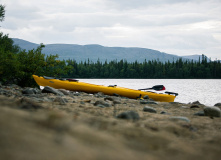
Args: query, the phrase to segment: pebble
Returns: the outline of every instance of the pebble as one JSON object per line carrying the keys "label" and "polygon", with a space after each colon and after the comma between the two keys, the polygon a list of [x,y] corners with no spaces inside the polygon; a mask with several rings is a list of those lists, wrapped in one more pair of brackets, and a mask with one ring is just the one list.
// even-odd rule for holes
{"label": "pebble", "polygon": [[63,89],[59,89],[57,90],[61,92],[65,95],[70,95],[70,92],[67,90]]}
{"label": "pebble", "polygon": [[175,121],[179,120],[187,122],[191,122],[190,121],[187,117],[178,116],[174,116],[169,118],[172,120],[176,120]]}
{"label": "pebble", "polygon": [[[11,85],[5,86],[1,85],[0,88],[0,95],[3,95],[11,97],[21,97],[22,101],[20,106],[22,107],[20,108],[31,109],[29,108],[37,109],[42,107],[36,104],[42,102],[58,102],[61,104],[65,104],[69,101],[63,97],[64,95],[71,96],[73,99],[73,96],[82,96],[84,95],[84,93],[79,92],[73,92],[62,89],[55,89],[51,87],[47,86],[41,91],[40,89],[26,87],[28,88],[23,88],[16,85]],[[105,95],[101,92],[98,93],[94,95],[94,96],[98,98],[103,98],[103,100],[100,100],[94,99],[94,102],[91,102],[91,98],[88,102],[86,101],[80,102],[83,103],[90,103],[102,108],[107,107],[111,107],[112,105],[119,104],[124,104],[122,98],[124,97],[115,97],[119,95],[111,96],[109,96]],[[221,112],[219,108],[217,108],[221,106],[221,103],[217,103],[214,107],[205,107],[203,111],[199,111],[193,115],[200,116],[221,117]],[[150,100],[148,96],[144,96],[142,100],[133,100],[138,103],[143,104],[159,104],[151,99]],[[124,118],[130,117],[127,119],[140,119],[138,118],[131,118],[131,115],[136,115],[138,114],[131,111],[129,112],[122,113],[117,117],[120,118]],[[184,105],[179,108],[201,108],[201,104],[198,100],[194,102],[190,103],[192,105],[189,107],[185,105]],[[143,107],[143,112],[157,113],[157,110],[155,108],[148,106]],[[170,119],[181,119],[179,120],[190,121],[185,117],[173,117]],[[130,104],[129,102],[128,107],[136,107],[136,105],[134,104]],[[58,96],[54,98],[52,95],[45,93],[52,93],[56,95]],[[182,104],[178,102],[173,102],[171,103],[167,103],[170,104]],[[165,111],[163,111],[159,114],[170,114]],[[73,101],[73,103],[77,103],[77,101]],[[26,97],[31,100],[29,100],[25,99]],[[86,93],[85,94],[86,95],[90,95]]]}
{"label": "pebble", "polygon": [[201,108],[197,105],[193,105],[190,107],[191,109],[196,108]]}
{"label": "pebble", "polygon": [[58,96],[59,97],[57,97],[52,101],[54,102],[58,102],[62,105],[66,104],[67,102],[67,100],[63,98]]}
{"label": "pebble", "polygon": [[100,108],[109,107],[113,106],[109,103],[105,101],[99,100],[95,102],[94,105],[95,106],[102,107]]}
{"label": "pebble", "polygon": [[100,98],[104,97],[104,93],[103,92],[99,92],[93,95],[96,96],[94,97]]}
{"label": "pebble", "polygon": [[160,114],[169,115],[171,114],[169,113],[168,113],[165,111],[161,111]]}
{"label": "pebble", "polygon": [[36,103],[31,99],[25,98],[26,97],[22,98],[18,101],[18,103],[21,109],[41,109],[44,108],[40,105]]}
{"label": "pebble", "polygon": [[145,99],[146,100],[140,100],[140,104],[158,104],[158,103],[154,101],[150,101]]}
{"label": "pebble", "polygon": [[133,111],[125,111],[127,112],[123,112],[118,115],[117,114],[117,118],[131,120],[139,120],[140,118],[139,114],[137,112]]}
{"label": "pebble", "polygon": [[216,117],[221,117],[221,112],[220,108],[213,106],[215,107],[205,107],[204,110],[205,116]]}
{"label": "pebble", "polygon": [[205,116],[205,115],[204,111],[200,111],[196,113],[193,115],[200,116]]}
{"label": "pebble", "polygon": [[182,106],[179,108],[185,109],[189,109],[189,107],[187,106]]}
{"label": "pebble", "polygon": [[156,109],[152,108],[154,107],[145,106],[143,109],[144,112],[157,113]]}
{"label": "pebble", "polygon": [[145,99],[149,99],[149,97],[150,96],[146,95],[142,98]]}
{"label": "pebble", "polygon": [[106,100],[113,101],[113,104],[121,104],[120,98],[118,97],[110,96],[108,96],[104,98],[105,102]]}
{"label": "pebble", "polygon": [[193,103],[191,104],[200,105],[202,104],[198,101],[194,101],[195,102],[191,102]]}
{"label": "pebble", "polygon": [[27,88],[23,90],[22,93],[23,94],[36,94],[36,92],[31,88]]}

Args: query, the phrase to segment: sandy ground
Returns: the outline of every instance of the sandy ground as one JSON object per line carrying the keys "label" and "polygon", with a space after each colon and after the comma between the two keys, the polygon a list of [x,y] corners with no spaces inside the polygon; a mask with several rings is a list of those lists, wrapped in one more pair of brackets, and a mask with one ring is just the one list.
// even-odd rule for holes
{"label": "sandy ground", "polygon": [[[202,111],[205,106],[201,105],[191,108],[192,104],[169,103],[147,104],[140,104],[140,100],[126,99],[119,99],[120,103],[114,105],[112,101],[107,101],[113,106],[102,108],[93,105],[98,100],[104,101],[104,98],[98,98],[93,95],[85,94],[78,96],[63,96],[69,103],[62,104],[59,102],[32,102],[30,101],[24,102],[21,97],[15,98],[0,96],[0,160],[74,160],[79,159],[83,160],[87,159],[98,160],[110,160],[114,159],[131,160],[135,159],[166,160],[176,159],[183,160],[208,160],[216,160],[220,159],[221,151],[221,118],[193,115],[197,112]],[[119,119],[114,116],[126,111],[132,111],[138,112],[140,120],[131,120]],[[155,109],[158,113],[143,112],[144,106],[149,106]],[[186,118],[190,121],[182,120],[173,119],[174,116],[181,116]],[[51,94],[47,96],[52,99],[57,97]],[[163,111],[168,114],[160,114]]]}

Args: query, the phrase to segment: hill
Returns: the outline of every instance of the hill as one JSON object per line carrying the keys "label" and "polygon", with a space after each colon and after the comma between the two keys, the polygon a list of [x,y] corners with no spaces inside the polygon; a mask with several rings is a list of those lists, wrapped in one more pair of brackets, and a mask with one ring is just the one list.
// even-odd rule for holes
{"label": "hill", "polygon": [[[181,57],[176,55],[164,53],[159,51],[150,49],[133,47],[107,47],[95,44],[86,45],[68,44],[47,44],[43,50],[43,53],[47,55],[53,54],[53,55],[57,54],[59,55],[59,59],[63,60],[71,59],[75,59],[77,62],[90,60],[91,61],[95,62],[99,59],[100,61],[104,62],[107,60],[108,62],[112,60],[126,60],[129,62],[133,62],[136,60],[139,62],[143,62],[146,58],[147,62],[149,60],[158,60],[162,62],[173,61],[175,61],[180,58],[187,59],[197,59],[194,55],[194,58],[188,57]],[[21,39],[13,38],[14,44],[19,45],[22,49],[29,50],[34,48],[38,48],[39,44],[32,43]]]}

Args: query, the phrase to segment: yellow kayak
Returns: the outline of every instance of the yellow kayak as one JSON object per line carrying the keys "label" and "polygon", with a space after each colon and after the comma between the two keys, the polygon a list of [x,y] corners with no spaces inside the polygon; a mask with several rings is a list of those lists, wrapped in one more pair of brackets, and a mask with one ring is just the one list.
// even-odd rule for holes
{"label": "yellow kayak", "polygon": [[126,88],[116,86],[108,86],[91,84],[77,81],[78,80],[68,79],[62,80],[64,79],[56,79],[52,77],[44,77],[33,75],[33,77],[36,82],[39,86],[49,86],[58,89],[64,89],[72,91],[84,92],[89,93],[95,93],[102,92],[107,95],[111,95],[118,94],[118,95],[134,99],[141,98],[145,96],[146,94],[150,98],[156,101],[165,102],[174,102],[174,100],[176,96],[175,95],[167,94],[162,94],[151,92],[144,91]]}

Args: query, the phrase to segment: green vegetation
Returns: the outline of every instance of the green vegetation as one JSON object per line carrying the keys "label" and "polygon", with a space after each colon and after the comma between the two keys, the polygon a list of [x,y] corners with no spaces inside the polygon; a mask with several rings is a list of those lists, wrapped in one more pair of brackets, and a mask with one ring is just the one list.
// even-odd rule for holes
{"label": "green vegetation", "polygon": [[152,78],[150,79],[156,78],[173,79],[171,78],[184,79],[190,79],[194,78],[203,79],[212,78],[216,79],[221,78],[221,65],[220,61],[210,61],[208,62],[207,58],[203,54],[203,58],[197,62],[193,61],[184,61],[181,59],[171,63],[171,62],[162,63],[162,62],[156,60],[152,61],[146,61],[146,60],[142,63],[138,63],[137,61],[133,62],[129,62],[121,60],[120,62],[114,61],[102,63],[99,60],[95,63],[89,61],[85,62],[78,63],[74,60],[70,60],[66,61],[68,66],[72,66],[72,70],[67,73],[68,74],[62,76],[81,78],[145,78]]}
{"label": "green vegetation", "polygon": [[[112,61],[103,63],[98,60],[96,63],[92,62],[88,59],[88,61],[78,63],[74,60],[71,59],[62,61],[58,60],[58,55],[54,55],[46,56],[42,53],[42,48],[45,46],[42,44],[36,49],[31,50],[27,51],[26,50],[22,50],[17,46],[13,44],[13,40],[6,35],[0,32],[0,81],[5,84],[9,83],[13,83],[17,84],[21,86],[31,86],[36,85],[32,77],[33,74],[39,75],[43,75],[61,77],[88,78],[217,78],[215,79],[221,78],[221,66],[220,61],[208,61],[206,57],[202,55],[202,59],[197,62],[193,61],[184,61],[180,59],[171,63],[170,61],[163,63],[156,60],[149,61],[145,60],[145,61],[141,63],[137,61],[133,62],[128,62],[124,60],[117,61],[117,60]],[[0,4],[0,21],[4,21],[5,11],[5,7]]]}
{"label": "green vegetation", "polygon": [[1,23],[4,19],[5,15],[5,6],[1,5],[0,6],[0,21]]}

